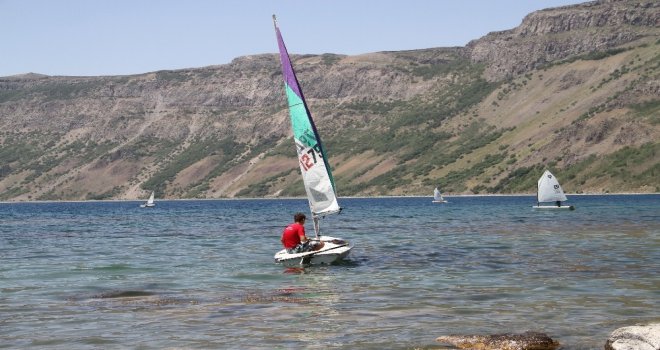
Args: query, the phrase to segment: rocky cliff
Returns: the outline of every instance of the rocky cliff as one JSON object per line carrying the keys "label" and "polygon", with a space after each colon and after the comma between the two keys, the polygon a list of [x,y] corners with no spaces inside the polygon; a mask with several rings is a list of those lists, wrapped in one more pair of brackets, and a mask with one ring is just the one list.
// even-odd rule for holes
{"label": "rocky cliff", "polygon": [[525,17],[520,26],[511,30],[491,33],[482,38],[470,42],[467,46],[467,54],[473,61],[487,63],[486,75],[493,80],[508,78],[572,56],[593,52],[603,52],[647,36],[657,36],[657,29],[660,25],[660,3],[653,1],[606,0],[590,2],[574,6],[568,6],[537,11]]}
{"label": "rocky cliff", "polygon": [[[553,169],[568,192],[658,192],[659,151],[660,39],[658,3],[647,1],[601,1],[540,11],[528,15],[520,26],[509,31],[488,34],[463,48],[438,48],[348,56],[332,54],[292,56],[293,62],[331,159],[340,195],[427,195],[437,185],[451,193],[533,193],[543,167]],[[302,194],[277,55],[242,56],[225,65],[124,76],[90,77],[52,77],[35,74],[0,78],[0,200],[62,199],[136,199],[155,189],[160,198],[294,196]]]}

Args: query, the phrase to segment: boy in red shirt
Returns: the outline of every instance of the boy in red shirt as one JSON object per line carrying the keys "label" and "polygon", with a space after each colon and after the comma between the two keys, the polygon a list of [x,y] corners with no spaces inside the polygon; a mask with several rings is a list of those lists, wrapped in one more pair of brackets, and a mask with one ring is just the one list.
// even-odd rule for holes
{"label": "boy in red shirt", "polygon": [[311,244],[310,240],[306,237],[305,232],[304,225],[306,218],[305,214],[299,212],[299,213],[294,214],[294,222],[285,228],[282,234],[281,241],[285,248],[289,254],[299,253],[319,249],[318,244]]}

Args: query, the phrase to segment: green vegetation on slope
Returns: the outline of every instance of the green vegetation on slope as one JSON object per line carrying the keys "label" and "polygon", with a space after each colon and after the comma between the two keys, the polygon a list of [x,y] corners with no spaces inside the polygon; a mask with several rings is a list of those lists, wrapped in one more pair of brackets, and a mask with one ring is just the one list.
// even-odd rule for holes
{"label": "green vegetation on slope", "polygon": [[[538,164],[527,167],[520,167],[514,170],[496,185],[485,190],[490,193],[523,193],[536,191],[537,182],[540,175],[547,169],[554,173],[560,181],[565,192],[584,193],[583,186],[588,184],[592,187],[597,187],[599,182],[613,184],[623,190],[639,188],[649,184],[653,184],[655,192],[660,192],[660,184],[657,180],[660,175],[660,143],[647,143],[637,147],[625,147],[608,155],[602,156],[591,155],[580,161],[564,168],[554,166]],[[603,187],[602,192],[611,192],[609,188]],[[649,160],[655,160],[650,163]]]}
{"label": "green vegetation on slope", "polygon": [[190,146],[166,161],[162,168],[141,185],[144,190],[155,190],[157,195],[162,195],[165,191],[166,186],[175,178],[177,174],[186,168],[200,160],[211,155],[218,154],[222,154],[226,158],[231,159],[241,147],[230,138],[219,140],[212,138],[208,138],[192,143]]}

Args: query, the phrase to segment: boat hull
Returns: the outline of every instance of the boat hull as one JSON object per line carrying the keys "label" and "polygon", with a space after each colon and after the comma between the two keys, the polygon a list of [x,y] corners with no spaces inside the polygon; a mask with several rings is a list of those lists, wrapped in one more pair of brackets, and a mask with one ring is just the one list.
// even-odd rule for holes
{"label": "boat hull", "polygon": [[447,203],[447,201],[445,200],[433,200],[432,203]]}
{"label": "boat hull", "polygon": [[290,254],[284,249],[276,253],[274,257],[276,263],[279,263],[286,267],[297,267],[315,265],[328,265],[346,258],[349,254],[352,248],[349,243],[339,238],[327,236],[321,236],[320,239],[324,244],[323,248],[317,251]]}
{"label": "boat hull", "polygon": [[564,206],[566,205],[560,206],[552,205],[542,206],[538,205],[540,206],[532,206],[532,208],[537,209],[550,209],[569,210],[575,210],[575,207],[571,205],[572,206]]}

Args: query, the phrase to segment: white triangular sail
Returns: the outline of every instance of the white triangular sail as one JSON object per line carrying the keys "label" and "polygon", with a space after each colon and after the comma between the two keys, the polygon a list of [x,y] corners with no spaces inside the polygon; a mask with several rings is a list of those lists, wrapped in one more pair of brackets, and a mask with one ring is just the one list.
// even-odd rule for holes
{"label": "white triangular sail", "polygon": [[436,201],[440,201],[444,200],[441,193],[437,187],[434,190],[434,200]]}
{"label": "white triangular sail", "polygon": [[558,201],[562,202],[568,200],[564,193],[558,181],[554,175],[550,171],[546,170],[543,174],[538,181],[538,189],[537,198],[538,202],[554,202]]}

